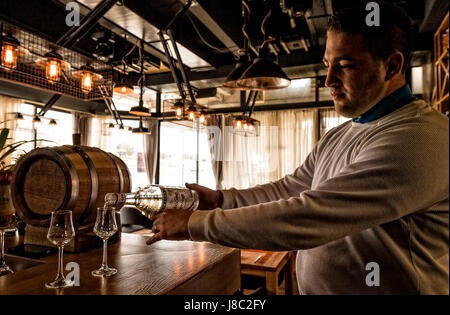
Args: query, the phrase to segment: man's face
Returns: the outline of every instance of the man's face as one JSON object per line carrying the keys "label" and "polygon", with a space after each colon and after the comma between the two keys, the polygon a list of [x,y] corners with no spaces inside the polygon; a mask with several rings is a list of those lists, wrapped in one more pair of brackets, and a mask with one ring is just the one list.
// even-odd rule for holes
{"label": "man's face", "polygon": [[375,60],[369,52],[363,48],[362,35],[330,31],[327,36],[326,49],[324,59],[324,64],[328,69],[326,85],[330,90],[334,103],[336,111],[343,116],[350,118],[358,117],[370,109],[385,97],[387,89],[387,82],[385,81],[386,71],[386,65],[381,61]]}

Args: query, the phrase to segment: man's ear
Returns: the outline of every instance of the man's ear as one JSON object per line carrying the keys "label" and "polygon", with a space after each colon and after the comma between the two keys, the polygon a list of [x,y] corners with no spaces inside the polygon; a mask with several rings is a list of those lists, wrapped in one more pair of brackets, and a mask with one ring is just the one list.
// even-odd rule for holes
{"label": "man's ear", "polygon": [[397,75],[402,73],[402,70],[404,62],[404,57],[402,53],[398,51],[396,51],[390,55],[386,62],[387,66],[386,72],[385,81],[387,81],[391,79]]}

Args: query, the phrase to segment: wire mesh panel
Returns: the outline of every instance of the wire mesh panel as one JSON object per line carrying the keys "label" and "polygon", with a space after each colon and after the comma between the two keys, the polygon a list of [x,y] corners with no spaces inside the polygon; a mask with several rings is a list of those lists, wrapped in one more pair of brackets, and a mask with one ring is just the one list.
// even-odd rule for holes
{"label": "wire mesh panel", "polygon": [[[111,98],[113,85],[112,76],[112,67],[108,65],[91,58],[55,44],[38,36],[25,31],[5,22],[1,22],[0,43],[3,49],[9,38],[13,38],[19,46],[16,51],[17,53],[17,63],[14,67],[6,65],[3,61],[0,65],[0,80],[6,80],[25,85],[35,87],[85,100],[91,100],[102,99],[103,95],[100,91],[99,86],[105,87],[108,94]],[[47,67],[48,61],[55,55],[63,59],[58,61],[60,67],[52,70],[58,73],[57,79],[48,79]],[[81,70],[85,69],[88,64],[94,72],[89,80],[90,85],[87,89],[82,83],[83,78],[80,74]]]}

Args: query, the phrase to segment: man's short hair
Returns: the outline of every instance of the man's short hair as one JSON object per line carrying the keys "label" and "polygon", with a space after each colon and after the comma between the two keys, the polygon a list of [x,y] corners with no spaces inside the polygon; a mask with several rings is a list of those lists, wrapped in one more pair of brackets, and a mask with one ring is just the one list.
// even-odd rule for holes
{"label": "man's short hair", "polygon": [[[350,33],[353,34],[362,34],[364,37],[364,46],[372,55],[376,60],[386,60],[391,54],[397,50],[403,54],[404,58],[404,64],[401,72],[405,73],[409,63],[411,55],[412,43],[412,25],[411,20],[405,10],[394,4],[379,0],[380,1],[357,1],[358,4],[337,12],[329,18],[327,31]],[[380,22],[379,26],[367,26],[366,17],[372,12],[365,9],[368,2],[375,2],[379,5],[380,11]]]}

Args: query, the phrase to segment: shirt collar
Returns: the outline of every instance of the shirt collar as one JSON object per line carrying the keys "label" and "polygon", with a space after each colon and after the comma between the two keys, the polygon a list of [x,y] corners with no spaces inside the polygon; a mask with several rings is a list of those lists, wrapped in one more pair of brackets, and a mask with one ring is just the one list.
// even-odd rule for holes
{"label": "shirt collar", "polygon": [[365,113],[359,117],[353,118],[352,120],[359,123],[364,124],[382,117],[409,103],[415,99],[415,98],[410,89],[408,83],[401,88],[397,90],[382,100],[377,104]]}

